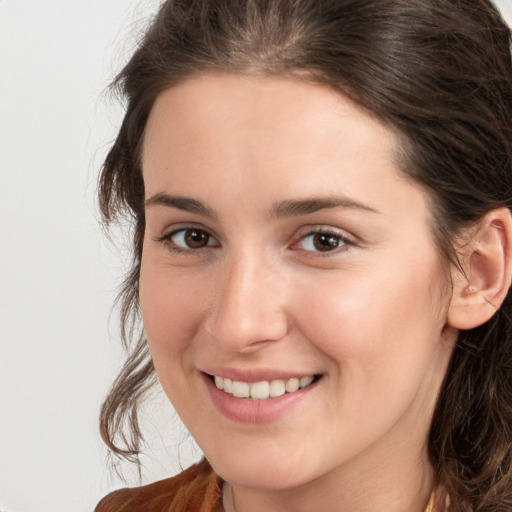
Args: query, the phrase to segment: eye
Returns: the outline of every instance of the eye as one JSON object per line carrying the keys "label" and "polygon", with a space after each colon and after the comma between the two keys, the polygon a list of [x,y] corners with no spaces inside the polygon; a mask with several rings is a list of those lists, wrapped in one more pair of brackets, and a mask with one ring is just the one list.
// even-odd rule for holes
{"label": "eye", "polygon": [[322,252],[332,252],[351,243],[339,233],[327,231],[315,231],[317,232],[312,232],[300,238],[298,244],[298,248],[305,251]]}
{"label": "eye", "polygon": [[206,231],[202,229],[190,227],[192,228],[184,228],[176,230],[160,238],[159,241],[163,241],[169,244],[171,248],[178,251],[197,250],[210,246],[215,247],[219,246],[217,240]]}

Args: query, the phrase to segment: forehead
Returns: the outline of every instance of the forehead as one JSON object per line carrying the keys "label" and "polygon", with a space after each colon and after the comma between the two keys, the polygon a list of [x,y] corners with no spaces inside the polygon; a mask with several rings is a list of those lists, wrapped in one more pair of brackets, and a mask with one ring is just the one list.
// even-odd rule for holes
{"label": "forehead", "polygon": [[327,87],[292,79],[278,78],[262,78],[228,75],[205,75],[191,79],[165,91],[157,99],[148,121],[143,149],[143,171],[147,196],[170,190],[174,194],[190,195],[190,190],[209,197],[214,189],[216,202],[238,195],[245,205],[259,195],[273,202],[286,198],[329,195],[336,193],[352,196],[357,200],[386,202],[390,205],[409,196],[408,200],[417,201],[422,192],[403,177],[396,162],[397,138],[394,133],[347,98]]}
{"label": "forehead", "polygon": [[[240,149],[256,149],[254,142],[273,144],[274,148],[298,141],[311,142],[306,149],[314,144],[317,150],[325,150],[329,142],[338,142],[338,150],[350,151],[347,135],[364,138],[375,151],[391,152],[397,141],[392,131],[384,126],[349,99],[329,87],[289,78],[254,77],[224,74],[209,74],[197,76],[166,90],[157,97],[148,121],[143,149],[143,161],[147,162],[160,148],[176,141],[176,150],[198,149],[200,139],[202,149],[206,142],[221,150],[229,142],[237,143]],[[323,139],[327,144],[318,144]]]}

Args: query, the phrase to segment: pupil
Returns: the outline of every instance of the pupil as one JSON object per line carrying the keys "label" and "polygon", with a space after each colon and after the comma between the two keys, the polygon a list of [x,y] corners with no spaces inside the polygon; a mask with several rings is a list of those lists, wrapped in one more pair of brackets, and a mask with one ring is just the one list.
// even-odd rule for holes
{"label": "pupil", "polygon": [[328,251],[334,249],[338,247],[339,243],[337,238],[329,234],[323,233],[317,233],[314,237],[314,245],[317,250],[322,251]]}
{"label": "pupil", "polygon": [[191,248],[198,248],[206,246],[208,242],[208,235],[204,231],[198,230],[188,230],[186,233],[185,238],[187,245]]}

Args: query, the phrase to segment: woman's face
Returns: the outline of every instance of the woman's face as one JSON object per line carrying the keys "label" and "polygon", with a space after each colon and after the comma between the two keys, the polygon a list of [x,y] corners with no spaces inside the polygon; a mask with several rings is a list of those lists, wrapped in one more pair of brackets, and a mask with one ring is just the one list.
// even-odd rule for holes
{"label": "woman's face", "polygon": [[425,194],[399,172],[395,156],[396,140],[394,134],[347,99],[325,87],[287,79],[205,75],[170,89],[159,95],[148,122],[143,152],[143,171],[146,190],[146,225],[140,282],[140,299],[145,329],[160,382],[187,427],[219,474],[236,485],[266,489],[286,489],[340,472],[403,464],[407,460],[426,462],[425,445],[434,403],[448,364],[454,333],[445,323],[450,292],[430,228],[430,212]]}

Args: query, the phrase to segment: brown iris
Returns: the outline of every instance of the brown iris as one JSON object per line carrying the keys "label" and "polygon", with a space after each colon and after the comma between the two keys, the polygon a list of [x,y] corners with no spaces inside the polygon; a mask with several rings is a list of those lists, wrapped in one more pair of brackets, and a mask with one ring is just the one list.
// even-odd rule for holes
{"label": "brown iris", "polygon": [[198,229],[188,229],[185,233],[184,239],[186,243],[189,248],[196,249],[201,248],[207,246],[209,241],[210,237],[208,233],[202,230]]}
{"label": "brown iris", "polygon": [[316,250],[324,252],[329,251],[334,249],[339,246],[339,238],[331,234],[327,233],[316,233],[313,238],[313,244]]}

